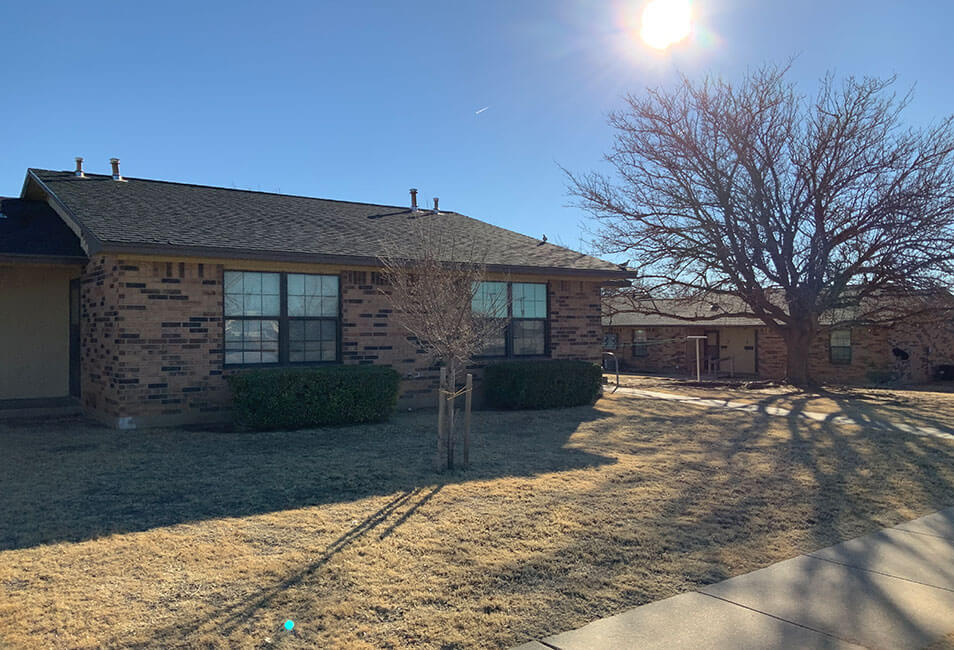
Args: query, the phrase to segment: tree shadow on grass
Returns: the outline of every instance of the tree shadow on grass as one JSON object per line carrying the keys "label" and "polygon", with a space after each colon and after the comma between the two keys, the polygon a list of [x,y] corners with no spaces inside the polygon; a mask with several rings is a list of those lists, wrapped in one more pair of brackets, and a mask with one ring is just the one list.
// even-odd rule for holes
{"label": "tree shadow on grass", "polygon": [[[679,479],[620,493],[618,477],[611,476],[627,463],[600,469],[608,478],[585,495],[576,495],[592,511],[622,503],[628,518],[586,528],[562,539],[558,547],[536,557],[505,565],[486,578],[500,589],[518,596],[529,587],[528,575],[556,596],[544,609],[529,617],[514,644],[546,637],[626,609],[689,591],[900,523],[915,516],[954,505],[954,441],[911,435],[885,421],[885,407],[847,400],[827,419],[818,422],[803,415],[811,400],[787,401],[788,416],[766,412],[781,397],[762,400],[757,412],[695,407],[697,427],[684,420],[650,445],[631,445],[629,453],[646,455],[661,476],[675,476]],[[925,633],[921,614],[889,589],[887,577],[852,571],[854,583],[845,592],[829,562],[806,562],[784,587],[794,610],[781,603],[774,615],[785,616],[799,607],[815,629],[876,630],[878,621],[891,620],[896,634],[917,638]],[[895,550],[913,562],[934,562],[914,535]],[[587,557],[588,566],[577,568],[560,563],[561,558]],[[936,575],[954,585],[954,571],[938,563]],[[836,593],[831,609],[818,606],[818,593]],[[715,431],[707,431],[702,425],[709,419],[721,422]],[[612,503],[601,494],[613,494]]]}
{"label": "tree shadow on grass", "polygon": [[[395,495],[383,506],[347,531],[330,544],[316,559],[297,569],[276,583],[259,589],[253,597],[216,608],[204,616],[199,616],[187,621],[182,620],[164,628],[150,630],[150,640],[130,643],[129,647],[155,647],[156,639],[181,639],[205,632],[213,632],[220,638],[227,638],[248,621],[258,612],[267,609],[287,591],[303,583],[349,546],[366,536],[376,534],[379,541],[384,539],[434,497],[444,485],[437,485],[426,488],[415,488],[402,491]],[[394,515],[404,508],[404,512],[388,525],[384,525]]]}
{"label": "tree shadow on grass", "polygon": [[384,424],[283,432],[237,434],[208,431],[159,430],[118,432],[82,420],[0,424],[0,551],[65,541],[76,542],[104,536],[221,517],[239,517],[412,491],[429,485],[562,471],[611,463],[614,459],[567,446],[567,441],[580,425],[611,416],[596,406],[537,412],[480,412],[475,414],[471,469],[442,473],[433,471],[435,415],[431,413],[398,414]]}
{"label": "tree shadow on grass", "polygon": [[795,389],[788,393],[770,396],[760,399],[757,404],[760,411],[764,413],[774,403],[781,402],[778,406],[789,409],[798,414],[817,416],[818,412],[828,413],[830,408],[819,408],[817,400],[824,400],[834,404],[836,411],[829,413],[829,418],[845,418],[863,427],[875,427],[898,433],[908,433],[917,428],[933,428],[941,432],[954,434],[954,401],[932,399],[940,393],[952,391],[929,387],[907,387],[896,389],[868,389],[861,387],[841,387],[834,390],[822,387],[810,392],[799,391]]}
{"label": "tree shadow on grass", "polygon": [[[824,391],[823,396],[834,401],[839,408],[818,425],[809,425],[801,414],[811,409],[810,400],[797,400],[786,419],[791,441],[786,452],[793,468],[809,472],[815,489],[811,491],[812,516],[810,520],[813,545],[820,548],[899,524],[912,516],[899,514],[910,508],[920,514],[954,505],[954,481],[948,469],[954,459],[954,444],[949,440],[911,432],[926,426],[944,429],[946,424],[925,412],[917,412],[901,399],[870,399],[864,395],[848,395]],[[902,635],[887,644],[891,645],[904,637],[930,641],[917,610],[899,598],[883,577],[866,571],[852,571],[855,584],[839,594],[840,606],[828,612],[800,605],[801,615],[819,629],[831,631],[838,629],[861,631],[876,627],[879,620],[891,620],[894,634]],[[789,587],[799,596],[793,602],[812,603],[811,596],[831,583],[832,566],[823,562],[805,562]],[[931,566],[934,579],[954,585],[950,568],[938,563],[925,552],[916,534],[891,541],[895,555],[913,564]],[[865,552],[843,557],[846,566],[867,566]]]}

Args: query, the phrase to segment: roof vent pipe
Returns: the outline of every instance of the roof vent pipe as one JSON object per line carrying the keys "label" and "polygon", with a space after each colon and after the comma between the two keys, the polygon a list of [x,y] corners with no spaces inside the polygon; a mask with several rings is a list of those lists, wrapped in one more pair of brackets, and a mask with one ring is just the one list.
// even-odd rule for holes
{"label": "roof vent pipe", "polygon": [[411,201],[411,210],[416,211],[418,210],[417,198],[417,194],[418,190],[414,188],[409,189]]}
{"label": "roof vent pipe", "polygon": [[112,176],[113,180],[118,181],[122,181],[123,179],[120,173],[119,165],[121,161],[116,157],[110,159],[112,170]]}
{"label": "roof vent pipe", "polygon": [[77,177],[84,177],[85,175],[82,168],[83,162],[83,157],[76,157],[75,160],[76,164],[76,168],[74,174]]}
{"label": "roof vent pipe", "polygon": [[433,210],[435,214],[439,212],[439,198],[434,196],[433,201],[434,206]]}

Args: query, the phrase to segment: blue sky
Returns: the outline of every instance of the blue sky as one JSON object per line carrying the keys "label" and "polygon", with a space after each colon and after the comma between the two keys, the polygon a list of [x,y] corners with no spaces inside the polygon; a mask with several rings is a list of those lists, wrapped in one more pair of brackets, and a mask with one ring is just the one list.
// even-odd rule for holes
{"label": "blue sky", "polygon": [[605,114],[620,106],[623,94],[670,83],[677,69],[695,79],[709,72],[736,79],[747,68],[797,55],[792,75],[809,93],[827,69],[842,75],[898,75],[901,89],[917,84],[909,122],[927,122],[954,112],[954,85],[950,81],[952,2],[695,0],[692,4],[697,23],[692,37],[662,55],[641,45],[636,35],[643,2],[585,2],[580,0],[411,2],[164,2],[160,3],[8,2],[1,6],[0,70],[5,93],[0,108],[0,195],[18,195],[27,166],[69,170],[76,155],[85,156],[87,170],[106,174],[110,156],[120,156],[124,175],[390,204],[405,204],[409,187],[419,187],[424,201],[439,195],[441,206],[575,248],[586,247],[586,214],[570,206],[560,165],[577,172],[597,168],[612,139]]}

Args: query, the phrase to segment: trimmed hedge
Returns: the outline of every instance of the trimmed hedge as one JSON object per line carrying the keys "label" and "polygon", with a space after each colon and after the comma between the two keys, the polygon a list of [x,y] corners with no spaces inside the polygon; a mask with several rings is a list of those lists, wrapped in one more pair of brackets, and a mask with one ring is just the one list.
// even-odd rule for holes
{"label": "trimmed hedge", "polygon": [[489,406],[502,409],[539,409],[567,407],[591,404],[597,399],[601,389],[602,369],[598,364],[581,361],[560,360],[556,361],[512,361],[496,363],[487,366],[484,374],[485,394]]}
{"label": "trimmed hedge", "polygon": [[232,375],[227,378],[233,397],[233,411],[236,424],[242,428],[259,430],[304,428],[314,426],[351,424],[386,420],[396,404],[400,376],[394,369],[386,366],[351,365],[305,368],[289,368],[253,370]]}

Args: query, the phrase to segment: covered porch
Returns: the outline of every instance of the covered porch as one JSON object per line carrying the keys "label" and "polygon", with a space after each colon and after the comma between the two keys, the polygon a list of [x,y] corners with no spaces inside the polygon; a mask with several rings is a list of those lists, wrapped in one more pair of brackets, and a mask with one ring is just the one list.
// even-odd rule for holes
{"label": "covered porch", "polygon": [[764,370],[760,352],[760,337],[764,332],[764,328],[749,323],[726,325],[623,325],[604,327],[604,356],[607,360],[606,370],[611,370],[617,361],[621,370],[685,377],[695,376],[697,359],[696,347],[698,339],[700,372],[708,379],[726,378],[750,379],[763,376]]}
{"label": "covered porch", "polygon": [[[709,329],[695,333],[706,337],[700,344],[702,355],[702,371],[710,377],[754,377],[758,375],[758,328],[747,326],[729,326]],[[691,346],[689,352],[693,363],[695,359],[695,350]]]}
{"label": "covered porch", "polygon": [[37,408],[57,410],[72,407],[81,390],[79,278],[86,260],[78,238],[45,202],[0,198],[0,412],[7,415],[26,414]]}

